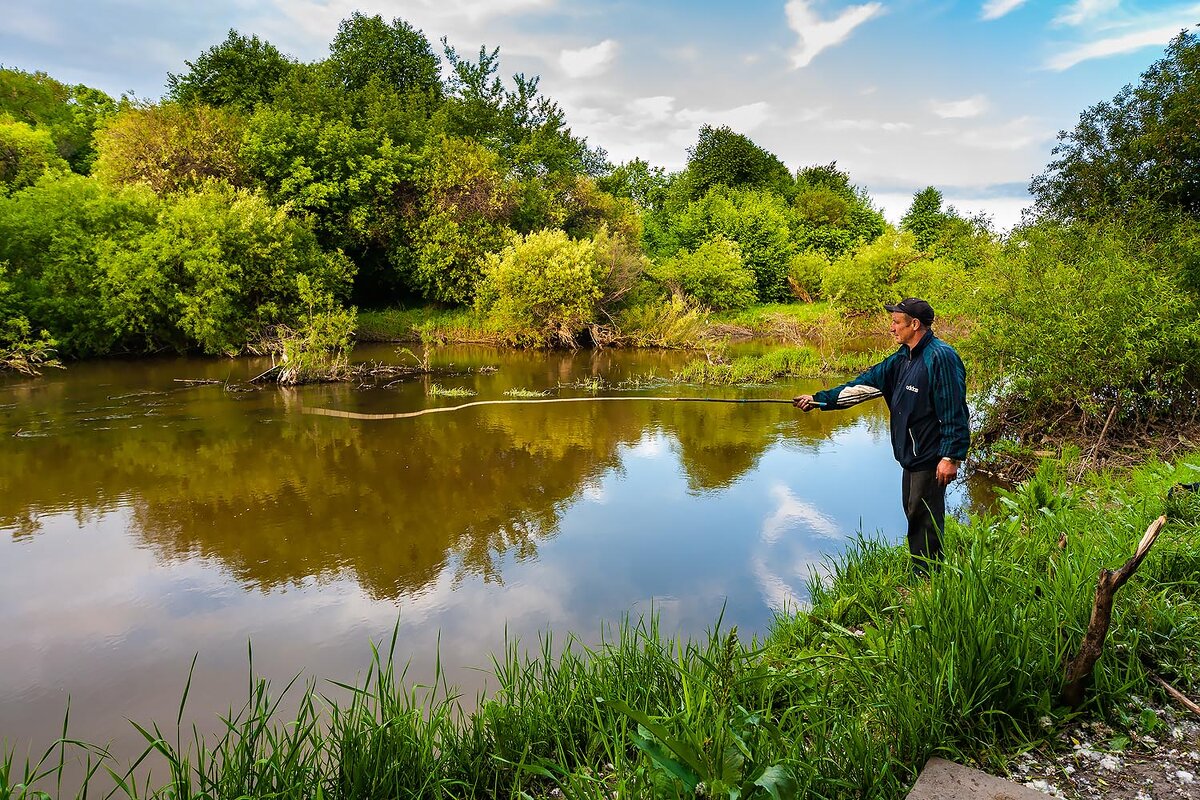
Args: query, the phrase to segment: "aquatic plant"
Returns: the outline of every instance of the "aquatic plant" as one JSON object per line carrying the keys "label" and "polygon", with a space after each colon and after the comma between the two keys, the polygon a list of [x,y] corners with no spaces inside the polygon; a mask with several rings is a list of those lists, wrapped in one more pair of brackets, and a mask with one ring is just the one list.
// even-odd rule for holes
{"label": "aquatic plant", "polygon": [[426,394],[429,397],[442,397],[457,398],[474,396],[477,394],[474,390],[464,387],[444,387],[436,383],[428,387]]}

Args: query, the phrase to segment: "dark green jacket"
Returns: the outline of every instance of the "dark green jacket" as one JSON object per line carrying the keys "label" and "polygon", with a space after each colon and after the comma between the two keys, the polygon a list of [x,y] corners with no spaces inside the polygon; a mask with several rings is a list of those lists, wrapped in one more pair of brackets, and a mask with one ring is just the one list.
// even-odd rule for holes
{"label": "dark green jacket", "polygon": [[966,401],[965,366],[954,349],[928,331],[912,349],[902,345],[897,352],[867,370],[852,381],[816,394],[814,398],[827,411],[846,408],[881,395],[889,407],[891,436],[895,459],[906,469],[919,470],[933,469],[942,457],[963,461],[969,445],[969,419]]}

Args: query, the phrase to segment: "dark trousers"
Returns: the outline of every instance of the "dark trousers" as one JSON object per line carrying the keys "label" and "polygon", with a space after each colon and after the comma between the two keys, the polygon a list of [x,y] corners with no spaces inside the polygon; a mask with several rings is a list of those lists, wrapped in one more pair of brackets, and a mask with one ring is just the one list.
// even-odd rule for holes
{"label": "dark trousers", "polygon": [[936,478],[936,469],[916,471],[904,469],[902,481],[902,502],[908,525],[907,538],[915,572],[926,575],[932,562],[940,560],[942,553],[941,537],[944,531],[945,501],[946,487],[939,484]]}

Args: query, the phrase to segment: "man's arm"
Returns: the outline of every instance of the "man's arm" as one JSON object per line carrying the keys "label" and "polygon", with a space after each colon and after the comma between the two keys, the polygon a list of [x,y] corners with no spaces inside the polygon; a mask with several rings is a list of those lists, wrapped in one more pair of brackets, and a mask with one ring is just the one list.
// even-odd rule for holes
{"label": "man's arm", "polygon": [[969,415],[966,398],[965,368],[961,359],[953,349],[947,345],[938,349],[930,362],[934,410],[940,425],[941,455],[944,459],[954,462],[956,468],[966,457],[970,440]]}
{"label": "man's arm", "polygon": [[825,411],[848,408],[859,403],[881,396],[884,390],[888,365],[897,355],[892,356],[866,370],[854,379],[838,386],[818,392],[814,395],[801,395],[794,398],[793,405],[805,411],[818,407]]}

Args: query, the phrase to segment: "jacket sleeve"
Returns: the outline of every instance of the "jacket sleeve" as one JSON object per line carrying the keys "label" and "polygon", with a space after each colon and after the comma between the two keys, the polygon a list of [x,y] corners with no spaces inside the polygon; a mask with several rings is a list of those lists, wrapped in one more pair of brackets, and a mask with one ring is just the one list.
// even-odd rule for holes
{"label": "jacket sleeve", "polygon": [[821,404],[821,410],[828,411],[848,408],[859,403],[882,396],[885,389],[885,382],[889,364],[898,354],[894,354],[883,361],[871,367],[849,382],[818,392],[814,396],[814,400]]}
{"label": "jacket sleeve", "polygon": [[934,410],[940,425],[941,441],[940,455],[960,462],[966,458],[970,440],[969,415],[966,398],[965,368],[961,359],[949,345],[938,348],[931,360]]}

